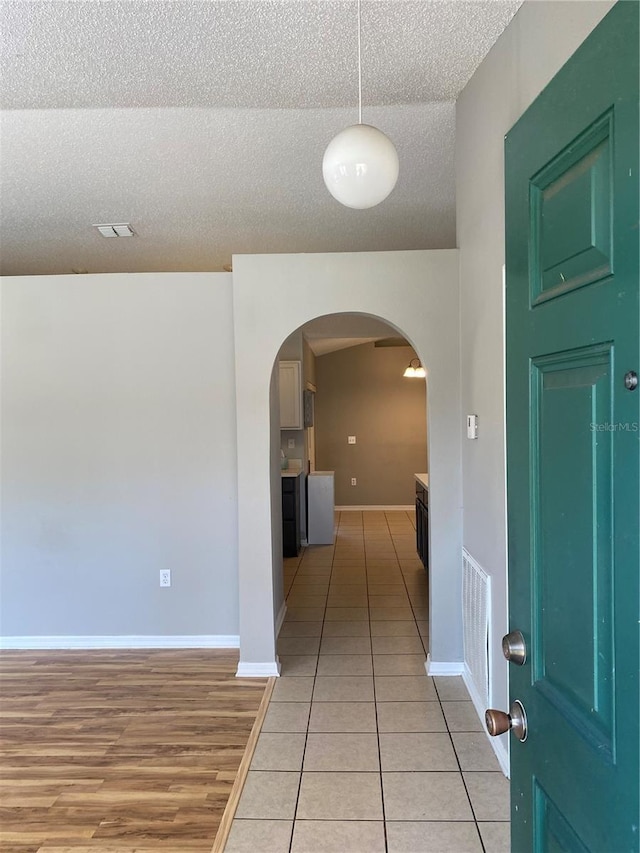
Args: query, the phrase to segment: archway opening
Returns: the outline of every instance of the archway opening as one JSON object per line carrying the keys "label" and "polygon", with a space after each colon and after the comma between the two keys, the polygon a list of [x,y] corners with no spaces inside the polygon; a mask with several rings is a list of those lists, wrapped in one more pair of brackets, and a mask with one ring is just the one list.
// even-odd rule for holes
{"label": "archway opening", "polygon": [[[427,379],[403,376],[408,363],[421,357],[402,331],[380,318],[352,311],[314,318],[288,336],[278,351],[272,376],[273,406],[279,404],[280,424],[272,424],[271,469],[280,468],[280,482],[272,480],[271,504],[275,518],[273,529],[273,589],[276,633],[280,633],[287,612],[284,636],[279,641],[282,673],[299,672],[302,665],[312,669],[317,645],[325,617],[331,621],[323,627],[330,638],[334,632],[395,634],[403,640],[372,640],[376,646],[394,645],[427,655],[429,623],[428,571],[428,483]],[[369,642],[356,638],[342,642],[326,639],[325,647],[361,649]],[[421,498],[416,512],[416,484]],[[352,614],[363,622],[349,624]],[[281,546],[282,560],[274,559]]]}

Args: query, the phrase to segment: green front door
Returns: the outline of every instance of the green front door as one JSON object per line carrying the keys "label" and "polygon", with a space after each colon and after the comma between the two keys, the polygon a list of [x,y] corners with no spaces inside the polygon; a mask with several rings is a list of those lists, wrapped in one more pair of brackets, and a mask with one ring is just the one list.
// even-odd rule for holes
{"label": "green front door", "polygon": [[521,701],[528,717],[528,737],[523,743],[511,734],[513,853],[567,851],[618,853],[640,850],[639,777],[639,587],[640,387],[633,390],[634,373],[640,374],[638,179],[638,3],[624,0],[612,9],[506,137],[507,308],[507,444],[510,628],[522,631],[528,648],[525,665],[510,664],[510,696]]}

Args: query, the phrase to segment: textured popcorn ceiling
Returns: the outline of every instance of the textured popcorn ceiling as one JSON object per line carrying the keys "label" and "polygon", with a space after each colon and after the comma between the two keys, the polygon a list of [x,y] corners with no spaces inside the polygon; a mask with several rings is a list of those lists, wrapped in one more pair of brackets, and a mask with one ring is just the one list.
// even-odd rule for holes
{"label": "textured popcorn ceiling", "polygon": [[[450,247],[455,244],[453,155],[455,99],[521,3],[362,0],[363,120],[382,128],[395,141],[402,165],[398,185],[386,202],[368,212],[343,209],[325,190],[321,175],[322,154],[332,135],[357,119],[356,3],[329,0],[185,2],[95,0],[1,3],[2,27],[1,271],[5,274],[65,273],[77,268],[90,271],[217,270],[235,253],[352,251]],[[104,240],[90,228],[95,222],[131,222],[139,236],[130,240]]]}

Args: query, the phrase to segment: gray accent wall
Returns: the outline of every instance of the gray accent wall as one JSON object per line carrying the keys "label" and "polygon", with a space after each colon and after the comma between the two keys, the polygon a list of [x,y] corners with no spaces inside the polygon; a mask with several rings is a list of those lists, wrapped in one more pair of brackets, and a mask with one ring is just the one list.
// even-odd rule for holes
{"label": "gray accent wall", "polygon": [[[5,636],[238,635],[236,438],[231,274],[163,274],[16,277],[2,279],[2,438],[1,634]],[[172,570],[172,587],[160,589],[159,569]]]}
{"label": "gray accent wall", "polygon": [[[372,342],[320,356],[316,360],[317,392],[315,400],[317,470],[335,470],[335,505],[412,505],[415,500],[414,472],[427,472],[426,393],[426,380],[404,378],[403,371],[415,354],[410,347],[376,347]],[[355,434],[357,444],[349,445],[346,438]],[[353,477],[358,481],[355,487],[350,484]]]}
{"label": "gray accent wall", "polygon": [[505,440],[503,298],[504,230],[504,135],[613,5],[609,2],[549,2],[525,2],[464,89],[456,105],[456,164],[457,240],[460,252],[461,360],[462,414],[472,413],[479,415],[478,439],[470,442],[463,433],[462,446],[464,546],[492,577],[491,695],[495,707],[508,708],[507,665],[501,654],[500,639],[507,630],[507,571],[505,493]]}

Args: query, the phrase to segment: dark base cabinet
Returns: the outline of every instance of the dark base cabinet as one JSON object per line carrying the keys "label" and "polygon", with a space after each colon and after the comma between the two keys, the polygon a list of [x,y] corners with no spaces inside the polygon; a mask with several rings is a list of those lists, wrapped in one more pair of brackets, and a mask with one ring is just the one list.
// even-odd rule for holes
{"label": "dark base cabinet", "polygon": [[299,523],[300,513],[300,476],[282,476],[282,509],[283,531],[283,557],[297,557],[301,548],[300,537],[300,527]]}
{"label": "dark base cabinet", "polygon": [[416,545],[418,554],[425,568],[428,569],[429,561],[428,522],[428,490],[423,487],[420,483],[416,483]]}

